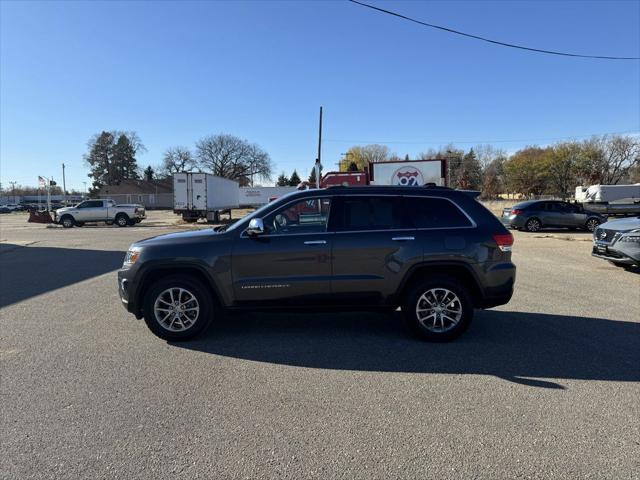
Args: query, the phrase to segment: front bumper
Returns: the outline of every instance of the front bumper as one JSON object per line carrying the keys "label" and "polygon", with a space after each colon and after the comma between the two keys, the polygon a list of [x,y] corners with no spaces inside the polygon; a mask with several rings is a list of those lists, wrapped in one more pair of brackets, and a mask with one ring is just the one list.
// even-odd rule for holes
{"label": "front bumper", "polygon": [[134,314],[138,319],[142,318],[142,310],[139,305],[137,305],[136,299],[138,298],[137,291],[138,286],[135,280],[135,272],[130,268],[127,269],[122,269],[118,271],[118,291],[119,297],[124,308],[130,313]]}
{"label": "front bumper", "polygon": [[640,245],[629,242],[619,242],[619,241],[612,245],[601,242],[594,242],[592,252],[592,256],[606,260],[616,264],[627,265],[640,265]]}

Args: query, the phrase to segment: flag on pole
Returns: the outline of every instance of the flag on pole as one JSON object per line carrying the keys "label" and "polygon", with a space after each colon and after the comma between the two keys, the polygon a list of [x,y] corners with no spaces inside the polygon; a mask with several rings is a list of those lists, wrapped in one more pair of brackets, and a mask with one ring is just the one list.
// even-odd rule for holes
{"label": "flag on pole", "polygon": [[47,182],[45,178],[41,176],[38,176],[38,179],[39,187],[43,187],[44,188],[46,186]]}

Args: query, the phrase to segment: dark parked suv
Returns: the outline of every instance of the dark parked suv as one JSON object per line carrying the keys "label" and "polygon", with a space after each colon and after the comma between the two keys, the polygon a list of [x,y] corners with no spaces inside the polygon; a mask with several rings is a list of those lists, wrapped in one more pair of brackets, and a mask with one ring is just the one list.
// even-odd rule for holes
{"label": "dark parked suv", "polygon": [[596,212],[587,210],[580,204],[574,204],[562,201],[550,200],[532,200],[517,204],[510,208],[503,208],[501,221],[510,228],[535,232],[547,227],[556,228],[583,229],[593,232],[600,223],[606,222],[606,217]]}
{"label": "dark parked suv", "polygon": [[304,308],[314,310],[327,308],[395,310],[400,305],[409,324],[421,338],[438,341],[454,339],[468,327],[475,308],[488,308],[507,303],[512,296],[516,269],[511,260],[512,236],[492,214],[470,196],[462,192],[440,187],[370,187],[342,187],[294,192],[266,205],[225,229],[215,231],[211,229],[168,234],[134,243],[127,252],[123,267],[118,274],[119,292],[123,305],[138,318],[143,317],[153,333],[167,340],[187,340],[201,332],[222,309]]}

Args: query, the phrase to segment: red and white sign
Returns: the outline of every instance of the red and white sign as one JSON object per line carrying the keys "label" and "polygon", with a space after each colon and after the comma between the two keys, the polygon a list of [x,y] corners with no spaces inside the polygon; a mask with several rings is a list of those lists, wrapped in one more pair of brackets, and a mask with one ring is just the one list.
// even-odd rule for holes
{"label": "red and white sign", "polygon": [[404,166],[397,169],[393,174],[391,178],[390,185],[406,186],[422,186],[424,183],[424,179],[422,174],[420,170],[413,166]]}

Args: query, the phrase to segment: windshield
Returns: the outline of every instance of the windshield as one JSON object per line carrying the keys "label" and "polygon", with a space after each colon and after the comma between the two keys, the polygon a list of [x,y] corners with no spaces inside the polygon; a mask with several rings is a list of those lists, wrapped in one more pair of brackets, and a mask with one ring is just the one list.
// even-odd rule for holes
{"label": "windshield", "polygon": [[300,191],[294,191],[286,194],[280,197],[273,201],[261,206],[256,210],[247,214],[243,217],[232,224],[219,228],[218,231],[222,232],[231,231],[237,228],[240,224],[244,224],[244,223],[252,218],[256,217],[260,217],[263,212],[274,205],[278,204],[289,197],[296,195]]}

